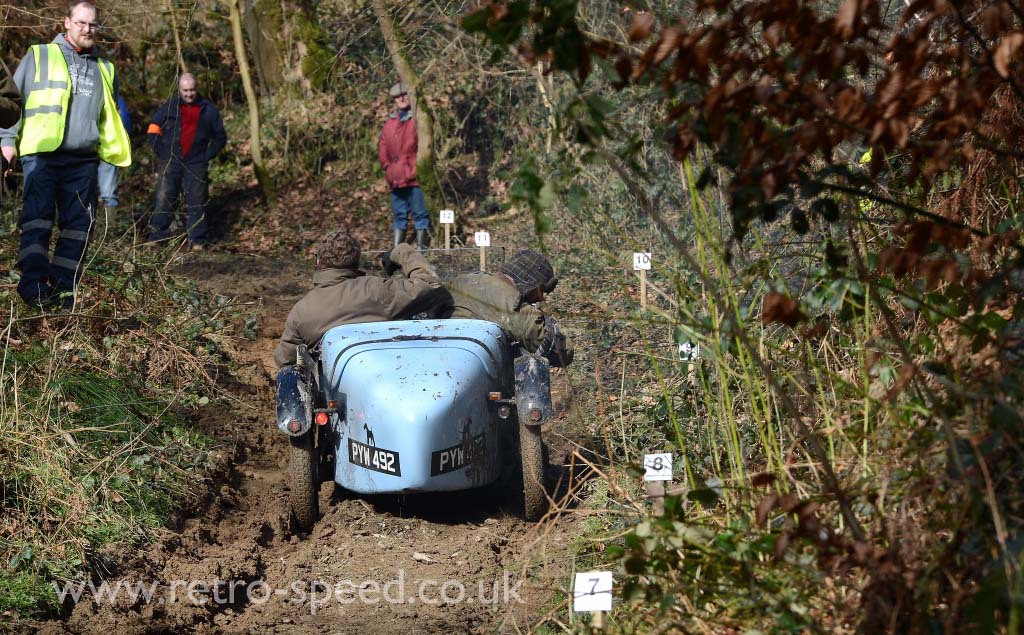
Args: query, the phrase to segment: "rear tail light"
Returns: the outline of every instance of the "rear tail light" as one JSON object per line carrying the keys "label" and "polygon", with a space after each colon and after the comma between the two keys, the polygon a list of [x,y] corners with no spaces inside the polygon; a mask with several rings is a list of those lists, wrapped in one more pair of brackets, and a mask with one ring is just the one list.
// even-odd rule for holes
{"label": "rear tail light", "polygon": [[288,422],[287,427],[289,431],[294,432],[299,432],[301,425],[299,421],[295,419]]}
{"label": "rear tail light", "polygon": [[316,424],[321,426],[326,425],[329,419],[326,412],[317,412],[315,418]]}

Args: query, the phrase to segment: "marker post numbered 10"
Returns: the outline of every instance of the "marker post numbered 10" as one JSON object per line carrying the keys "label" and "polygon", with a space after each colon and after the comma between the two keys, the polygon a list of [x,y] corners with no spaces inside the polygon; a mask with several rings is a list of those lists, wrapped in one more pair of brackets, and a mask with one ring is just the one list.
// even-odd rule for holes
{"label": "marker post numbered 10", "polygon": [[612,572],[584,572],[575,574],[573,590],[573,612],[591,612],[592,620],[591,625],[594,630],[602,630],[604,626],[604,614],[612,610],[612,600],[613,578]]}
{"label": "marker post numbered 10", "polygon": [[647,301],[646,298],[647,293],[646,290],[646,272],[651,269],[651,252],[634,252],[633,257],[633,270],[639,272],[640,280],[640,289],[641,309],[646,310]]}
{"label": "marker post numbered 10", "polygon": [[447,209],[445,210],[440,210],[439,214],[440,218],[439,219],[441,224],[444,225],[445,237],[445,250],[450,251],[450,237],[451,227],[454,223],[454,210]]}
{"label": "marker post numbered 10", "polygon": [[485,252],[487,247],[490,247],[491,243],[491,238],[489,232],[485,231],[478,231],[474,233],[474,243],[480,247],[480,268],[481,272],[486,272],[486,256]]}

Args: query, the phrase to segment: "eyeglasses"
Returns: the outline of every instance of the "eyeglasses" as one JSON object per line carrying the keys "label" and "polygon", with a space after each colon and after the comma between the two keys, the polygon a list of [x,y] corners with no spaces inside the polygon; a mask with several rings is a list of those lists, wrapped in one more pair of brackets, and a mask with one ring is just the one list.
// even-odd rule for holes
{"label": "eyeglasses", "polygon": [[77,20],[73,20],[72,23],[76,25],[79,29],[84,30],[88,27],[89,30],[95,31],[101,28],[98,23],[93,23]]}
{"label": "eyeglasses", "polygon": [[403,93],[399,95],[397,95],[393,98],[397,99],[400,99],[405,97],[409,97],[407,93]]}

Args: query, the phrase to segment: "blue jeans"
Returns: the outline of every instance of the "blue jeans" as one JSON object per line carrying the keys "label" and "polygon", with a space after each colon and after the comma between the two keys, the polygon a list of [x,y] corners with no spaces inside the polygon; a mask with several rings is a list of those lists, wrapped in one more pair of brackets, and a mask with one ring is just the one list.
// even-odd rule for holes
{"label": "blue jeans", "polygon": [[407,217],[410,212],[413,217],[415,230],[430,229],[430,218],[426,208],[425,198],[419,187],[415,186],[410,187],[398,188],[391,191],[391,200],[394,219],[394,229],[403,230],[407,228]]}
{"label": "blue jeans", "polygon": [[119,204],[117,193],[118,179],[117,167],[104,161],[100,161],[98,169],[99,198],[106,207],[117,207]]}
{"label": "blue jeans", "polygon": [[[63,153],[42,153],[21,157],[24,176],[23,209],[18,223],[21,234],[17,266],[22,274],[17,288],[20,296],[29,304],[45,300],[54,288],[58,291],[73,291],[82,272],[82,263],[90,230],[94,219],[96,204],[98,157]],[[49,257],[49,245],[54,222],[60,230],[51,261]]]}
{"label": "blue jeans", "polygon": [[151,222],[149,240],[156,241],[168,238],[172,220],[182,189],[187,217],[188,239],[192,244],[204,244],[208,242],[207,232],[206,209],[208,198],[208,162],[185,162],[172,158],[158,164],[156,204],[156,210]]}

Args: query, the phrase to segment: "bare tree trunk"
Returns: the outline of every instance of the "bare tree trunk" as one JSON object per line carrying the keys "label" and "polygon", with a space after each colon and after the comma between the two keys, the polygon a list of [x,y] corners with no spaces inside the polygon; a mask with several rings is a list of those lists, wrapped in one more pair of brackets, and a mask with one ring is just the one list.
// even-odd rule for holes
{"label": "bare tree trunk", "polygon": [[227,0],[236,56],[238,63],[249,112],[251,154],[255,173],[265,199],[268,205],[272,205],[275,198],[274,187],[269,174],[263,162],[260,135],[260,120],[259,103],[252,84],[251,73],[247,58],[244,40],[243,40],[239,0]]}
{"label": "bare tree trunk", "polygon": [[175,6],[172,0],[167,0],[167,5],[170,16],[177,59],[181,75],[189,71],[184,61]]}
{"label": "bare tree trunk", "polygon": [[383,0],[372,0],[372,4],[381,28],[381,32],[400,80],[406,88],[413,106],[417,129],[418,146],[417,157],[417,179],[427,199],[428,208],[436,208],[441,198],[441,193],[434,169],[433,142],[433,122],[429,106],[422,93],[418,76],[412,68],[405,54],[400,33],[398,32]]}
{"label": "bare tree trunk", "polygon": [[279,0],[245,0],[243,15],[244,24],[251,44],[255,68],[263,90],[263,96],[273,98],[283,82],[281,55],[278,46],[280,41],[283,46],[289,45],[283,36],[283,9]]}

